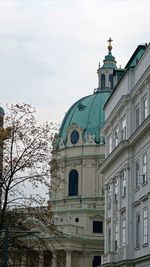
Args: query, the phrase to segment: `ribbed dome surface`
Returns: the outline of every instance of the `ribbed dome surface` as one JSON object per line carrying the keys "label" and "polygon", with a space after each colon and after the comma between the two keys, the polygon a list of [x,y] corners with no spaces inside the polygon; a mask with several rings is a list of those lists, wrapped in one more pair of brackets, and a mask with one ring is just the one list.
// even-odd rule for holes
{"label": "ribbed dome surface", "polygon": [[79,127],[84,128],[86,133],[94,134],[95,136],[95,140],[98,144],[100,135],[100,130],[103,126],[104,122],[104,113],[103,109],[104,105],[110,94],[109,92],[105,91],[99,91],[101,92],[96,92],[95,94],[87,96],[79,100],[74,104],[71,107],[66,114],[61,125],[61,127],[59,133],[59,140],[61,137],[65,143],[66,141],[67,133],[67,129],[73,124],[77,124]]}

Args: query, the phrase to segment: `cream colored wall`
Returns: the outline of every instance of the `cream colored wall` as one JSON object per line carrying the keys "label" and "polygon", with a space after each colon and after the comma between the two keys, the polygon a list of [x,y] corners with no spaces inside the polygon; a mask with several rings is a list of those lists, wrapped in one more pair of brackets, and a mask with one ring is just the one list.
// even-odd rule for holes
{"label": "cream colored wall", "polygon": [[102,178],[101,174],[97,173],[97,168],[99,164],[103,161],[104,157],[104,146],[97,145],[93,145],[89,146],[88,145],[84,146],[79,146],[71,148],[67,148],[60,151],[57,157],[59,170],[57,173],[58,177],[52,177],[52,182],[53,180],[55,185],[52,191],[52,199],[61,199],[68,196],[68,185],[69,173],[72,169],[76,169],[79,174],[79,182],[78,195],[86,197],[93,197],[102,195]]}

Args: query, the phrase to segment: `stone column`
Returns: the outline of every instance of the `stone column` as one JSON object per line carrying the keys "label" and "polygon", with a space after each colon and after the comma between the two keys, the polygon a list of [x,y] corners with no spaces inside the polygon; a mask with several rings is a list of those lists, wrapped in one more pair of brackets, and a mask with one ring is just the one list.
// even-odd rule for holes
{"label": "stone column", "polygon": [[56,252],[53,252],[52,263],[52,267],[57,267],[57,257]]}
{"label": "stone column", "polygon": [[66,267],[71,267],[71,255],[72,251],[70,250],[66,250]]}

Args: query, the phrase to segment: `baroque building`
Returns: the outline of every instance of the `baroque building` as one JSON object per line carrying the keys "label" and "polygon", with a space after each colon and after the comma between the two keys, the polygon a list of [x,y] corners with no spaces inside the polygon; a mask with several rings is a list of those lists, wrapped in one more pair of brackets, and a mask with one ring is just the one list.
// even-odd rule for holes
{"label": "baroque building", "polygon": [[[61,125],[58,136],[55,142],[52,162],[55,163],[55,171],[52,171],[52,176],[51,180],[52,190],[50,200],[55,216],[55,222],[58,228],[63,234],[53,243],[54,249],[53,253],[54,257],[54,261],[53,266],[80,267],[95,267],[101,265],[101,258],[104,248],[104,229],[103,225],[104,217],[104,203],[103,182],[102,175],[96,171],[104,159],[105,153],[105,145],[104,138],[101,132],[104,122],[104,114],[103,107],[113,90],[115,83],[119,80],[123,70],[117,68],[115,58],[112,54],[111,37],[108,41],[108,54],[104,57],[103,65],[99,67],[97,71],[98,75],[98,88],[94,89],[94,93],[84,97],[73,104],[66,114]],[[113,76],[114,71],[116,75],[114,80]]]}
{"label": "baroque building", "polygon": [[150,217],[150,45],[139,45],[126,65],[124,73],[120,81],[114,89],[112,94],[105,104],[104,108],[105,114],[105,123],[101,131],[106,138],[105,159],[99,166],[99,172],[103,175],[105,196],[105,253],[102,259],[102,266],[112,267],[117,266],[123,266],[146,267],[150,266],[150,229],[149,225]]}

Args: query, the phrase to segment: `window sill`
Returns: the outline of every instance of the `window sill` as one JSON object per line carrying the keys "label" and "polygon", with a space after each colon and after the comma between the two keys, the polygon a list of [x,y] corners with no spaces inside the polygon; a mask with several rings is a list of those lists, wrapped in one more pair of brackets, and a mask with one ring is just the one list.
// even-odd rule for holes
{"label": "window sill", "polygon": [[148,243],[145,243],[143,244],[142,245],[143,248],[148,246]]}
{"label": "window sill", "polygon": [[135,193],[139,191],[140,190],[140,186],[135,189]]}
{"label": "window sill", "polygon": [[124,199],[126,198],[126,194],[124,195],[122,195],[121,198]]}
{"label": "window sill", "polygon": [[101,235],[105,233],[96,232],[92,232],[94,236],[95,235]]}
{"label": "window sill", "polygon": [[140,250],[140,245],[135,247],[135,251],[138,250]]}
{"label": "window sill", "polygon": [[148,184],[148,181],[144,181],[146,182],[142,183],[142,187],[143,187]]}

